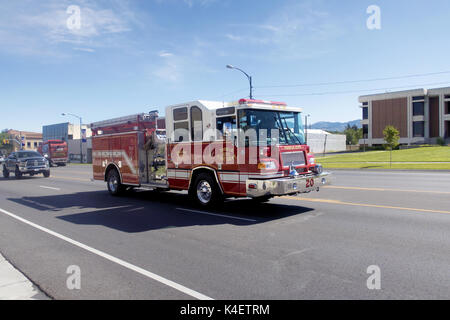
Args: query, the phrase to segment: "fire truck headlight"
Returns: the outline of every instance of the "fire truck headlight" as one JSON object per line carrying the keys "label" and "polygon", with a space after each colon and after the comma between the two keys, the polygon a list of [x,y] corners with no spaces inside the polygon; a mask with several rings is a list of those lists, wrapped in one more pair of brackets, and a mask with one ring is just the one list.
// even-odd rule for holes
{"label": "fire truck headlight", "polygon": [[263,160],[262,162],[261,160],[259,164],[258,162],[258,169],[261,170],[276,170],[277,168],[277,164],[272,160]]}
{"label": "fire truck headlight", "polygon": [[316,158],[312,157],[310,158],[309,159],[309,163],[311,164],[315,164],[315,159]]}

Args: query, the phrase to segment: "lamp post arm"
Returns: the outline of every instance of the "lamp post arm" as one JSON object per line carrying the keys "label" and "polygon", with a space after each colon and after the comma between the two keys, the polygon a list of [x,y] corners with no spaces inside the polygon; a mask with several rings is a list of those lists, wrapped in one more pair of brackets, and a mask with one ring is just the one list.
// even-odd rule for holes
{"label": "lamp post arm", "polygon": [[246,73],[246,72],[239,68],[235,67],[233,68],[240,71],[248,78],[250,86],[250,99],[253,99],[253,92],[252,77]]}

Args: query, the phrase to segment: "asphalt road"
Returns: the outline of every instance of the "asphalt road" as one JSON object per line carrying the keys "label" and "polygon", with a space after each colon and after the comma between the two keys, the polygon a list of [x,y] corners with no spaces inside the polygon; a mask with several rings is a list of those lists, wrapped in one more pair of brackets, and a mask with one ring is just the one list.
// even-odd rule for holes
{"label": "asphalt road", "polygon": [[[56,299],[185,299],[202,298],[225,299],[450,299],[450,172],[334,171],[334,185],[301,197],[282,197],[257,206],[250,200],[230,200],[220,209],[204,212],[193,206],[186,194],[178,192],[159,193],[148,191],[133,192],[122,198],[110,197],[103,182],[91,182],[91,166],[74,165],[64,168],[53,168],[51,178],[0,179],[0,252],[49,296]],[[381,290],[368,290],[368,266],[377,265],[381,273]],[[81,269],[81,290],[67,288],[68,267],[74,265]]]}

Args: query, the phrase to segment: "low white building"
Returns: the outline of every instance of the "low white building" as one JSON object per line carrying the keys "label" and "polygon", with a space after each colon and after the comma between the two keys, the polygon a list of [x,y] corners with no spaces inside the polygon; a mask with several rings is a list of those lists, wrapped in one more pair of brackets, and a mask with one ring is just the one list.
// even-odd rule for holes
{"label": "low white building", "polygon": [[306,129],[307,143],[310,147],[312,152],[315,153],[333,152],[346,151],[346,135],[336,134],[332,134],[326,131],[318,129]]}

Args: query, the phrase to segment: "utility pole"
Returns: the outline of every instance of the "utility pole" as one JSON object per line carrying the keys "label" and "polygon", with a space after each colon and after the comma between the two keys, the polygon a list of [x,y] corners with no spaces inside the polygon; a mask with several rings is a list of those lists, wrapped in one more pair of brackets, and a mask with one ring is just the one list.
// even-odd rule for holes
{"label": "utility pole", "polygon": [[82,126],[82,119],[81,117],[74,114],[68,113],[62,113],[62,117],[63,116],[69,115],[75,117],[79,119],[80,127],[80,163],[83,163],[83,154],[82,145],[83,141]]}

